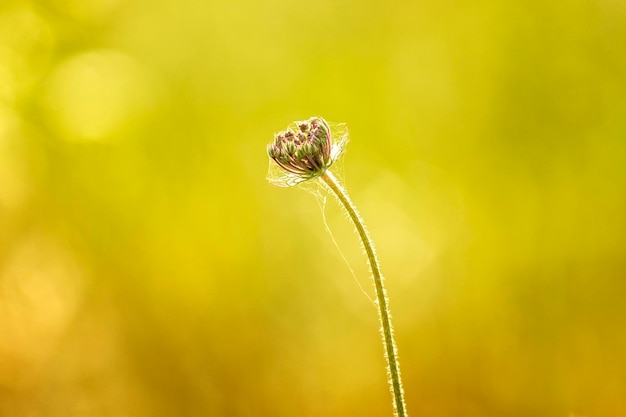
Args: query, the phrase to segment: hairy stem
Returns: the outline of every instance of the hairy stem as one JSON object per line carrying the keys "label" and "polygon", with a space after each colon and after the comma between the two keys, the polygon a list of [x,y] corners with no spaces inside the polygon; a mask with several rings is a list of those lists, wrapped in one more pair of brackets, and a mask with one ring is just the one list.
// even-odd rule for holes
{"label": "hairy stem", "polygon": [[323,182],[330,188],[347,212],[358,232],[367,255],[376,291],[377,304],[388,370],[390,381],[390,386],[394,402],[395,417],[407,417],[398,359],[397,350],[389,309],[388,301],[378,260],[375,252],[373,243],[365,226],[355,206],[350,199],[345,189],[328,169],[327,170],[319,176]]}

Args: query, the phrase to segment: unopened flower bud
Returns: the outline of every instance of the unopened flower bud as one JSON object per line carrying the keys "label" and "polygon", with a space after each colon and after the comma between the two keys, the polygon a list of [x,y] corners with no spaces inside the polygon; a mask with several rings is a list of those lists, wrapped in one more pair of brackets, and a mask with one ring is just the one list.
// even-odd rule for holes
{"label": "unopened flower bud", "polygon": [[284,173],[277,178],[269,178],[272,183],[277,185],[288,186],[319,176],[339,158],[347,141],[347,135],[342,136],[338,142],[333,138],[329,124],[322,117],[313,117],[308,120],[296,122],[294,126],[276,134],[272,143],[267,146],[267,154]]}

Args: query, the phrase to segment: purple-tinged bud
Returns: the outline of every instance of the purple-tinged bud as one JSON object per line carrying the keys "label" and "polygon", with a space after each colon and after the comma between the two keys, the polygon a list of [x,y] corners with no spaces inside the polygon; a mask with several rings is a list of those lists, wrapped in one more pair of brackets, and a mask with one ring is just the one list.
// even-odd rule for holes
{"label": "purple-tinged bud", "polygon": [[[273,184],[283,186],[290,186],[320,175],[334,163],[340,156],[347,142],[347,131],[337,140],[333,138],[329,124],[322,117],[313,117],[308,120],[296,122],[292,127],[275,134],[273,142],[267,148],[268,155],[276,166],[282,172],[279,176],[273,175],[267,176]],[[269,171],[272,172],[272,164]]]}

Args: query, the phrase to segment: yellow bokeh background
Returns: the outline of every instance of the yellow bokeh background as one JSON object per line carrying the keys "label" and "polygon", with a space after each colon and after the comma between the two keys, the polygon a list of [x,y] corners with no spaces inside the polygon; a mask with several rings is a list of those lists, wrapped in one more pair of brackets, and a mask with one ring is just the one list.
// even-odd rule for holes
{"label": "yellow bokeh background", "polygon": [[[142,416],[391,416],[392,409],[368,270],[351,225],[333,200],[323,201],[300,187],[282,189],[268,185],[265,145],[290,122],[316,115],[349,125],[351,139],[339,171],[373,236],[386,275],[410,416],[531,416],[626,416],[626,3],[620,0],[339,2],[143,0],[4,0],[0,6],[0,415],[4,417]],[[332,229],[339,251],[324,227]]]}

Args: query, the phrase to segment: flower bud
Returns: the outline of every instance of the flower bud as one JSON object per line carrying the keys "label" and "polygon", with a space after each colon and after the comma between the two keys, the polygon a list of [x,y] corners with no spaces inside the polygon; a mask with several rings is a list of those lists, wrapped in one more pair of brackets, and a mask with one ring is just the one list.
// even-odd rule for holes
{"label": "flower bud", "polygon": [[313,117],[305,121],[297,121],[294,126],[276,134],[272,143],[267,146],[267,154],[284,173],[278,178],[270,178],[270,182],[277,185],[290,186],[309,179],[319,176],[338,159],[347,141],[347,135],[343,136],[340,141],[334,143],[329,123],[320,117]]}

